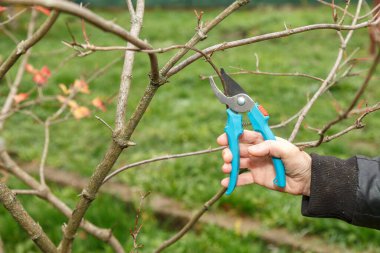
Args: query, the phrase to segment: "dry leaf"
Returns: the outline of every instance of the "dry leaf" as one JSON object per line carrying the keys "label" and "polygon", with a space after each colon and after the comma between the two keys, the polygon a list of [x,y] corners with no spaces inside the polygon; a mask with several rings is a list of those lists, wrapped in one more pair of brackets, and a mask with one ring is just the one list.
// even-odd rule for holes
{"label": "dry leaf", "polygon": [[83,80],[81,79],[76,79],[74,83],[74,88],[78,90],[80,92],[85,94],[89,94],[90,92],[88,84]]}
{"label": "dry leaf", "polygon": [[60,86],[59,87],[63,93],[63,94],[67,95],[70,94],[70,89],[68,89],[66,85],[62,83],[58,85]]}
{"label": "dry leaf", "polygon": [[35,9],[40,12],[48,16],[50,15],[50,10],[44,7],[40,6],[34,6]]}
{"label": "dry leaf", "polygon": [[103,101],[98,97],[94,98],[92,101],[92,105],[104,112],[106,111],[106,107]]}
{"label": "dry leaf", "polygon": [[90,111],[87,107],[81,106],[77,106],[76,108],[72,108],[71,111],[75,119],[79,119],[90,116],[91,112]]}
{"label": "dry leaf", "polygon": [[18,104],[25,100],[29,97],[29,94],[27,93],[20,93],[16,95],[15,95],[13,99],[14,99],[15,103]]}

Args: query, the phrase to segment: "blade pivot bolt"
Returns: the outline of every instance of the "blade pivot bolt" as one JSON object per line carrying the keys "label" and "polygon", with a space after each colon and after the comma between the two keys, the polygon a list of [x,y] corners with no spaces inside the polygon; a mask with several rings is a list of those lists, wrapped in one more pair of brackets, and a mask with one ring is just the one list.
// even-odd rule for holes
{"label": "blade pivot bolt", "polygon": [[237,100],[238,105],[243,106],[244,105],[246,101],[244,97],[243,96],[239,96]]}

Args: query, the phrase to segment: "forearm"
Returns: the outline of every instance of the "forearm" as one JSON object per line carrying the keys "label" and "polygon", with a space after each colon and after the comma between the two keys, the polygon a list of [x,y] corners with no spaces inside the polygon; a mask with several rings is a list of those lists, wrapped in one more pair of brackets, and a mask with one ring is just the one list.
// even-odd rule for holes
{"label": "forearm", "polygon": [[353,157],[347,160],[343,160],[333,157],[321,156],[313,154],[312,157],[310,196],[303,196],[302,203],[302,215],[311,217],[337,218],[355,225],[380,229],[380,175],[379,160],[359,157]]}

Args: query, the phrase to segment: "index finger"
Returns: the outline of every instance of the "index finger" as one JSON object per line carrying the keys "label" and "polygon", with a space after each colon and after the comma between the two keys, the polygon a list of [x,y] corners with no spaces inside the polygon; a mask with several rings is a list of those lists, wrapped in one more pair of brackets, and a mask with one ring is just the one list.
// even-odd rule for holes
{"label": "index finger", "polygon": [[[252,144],[257,144],[262,142],[263,141],[263,137],[262,136],[259,132],[247,130],[244,130],[243,134],[240,137],[240,141],[241,143]],[[217,143],[221,146],[227,146],[228,144],[228,142],[227,135],[224,133],[217,138]]]}

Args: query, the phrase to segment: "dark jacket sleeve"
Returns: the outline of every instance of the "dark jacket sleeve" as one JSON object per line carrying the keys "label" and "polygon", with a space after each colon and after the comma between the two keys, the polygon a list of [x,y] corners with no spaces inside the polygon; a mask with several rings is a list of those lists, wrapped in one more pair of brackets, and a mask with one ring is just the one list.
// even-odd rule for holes
{"label": "dark jacket sleeve", "polygon": [[333,157],[312,154],[311,182],[310,191],[310,196],[303,196],[302,201],[302,215],[310,217],[337,218],[354,225],[378,229],[380,230],[380,158],[373,159],[357,156],[351,158],[347,160],[343,160]]}

